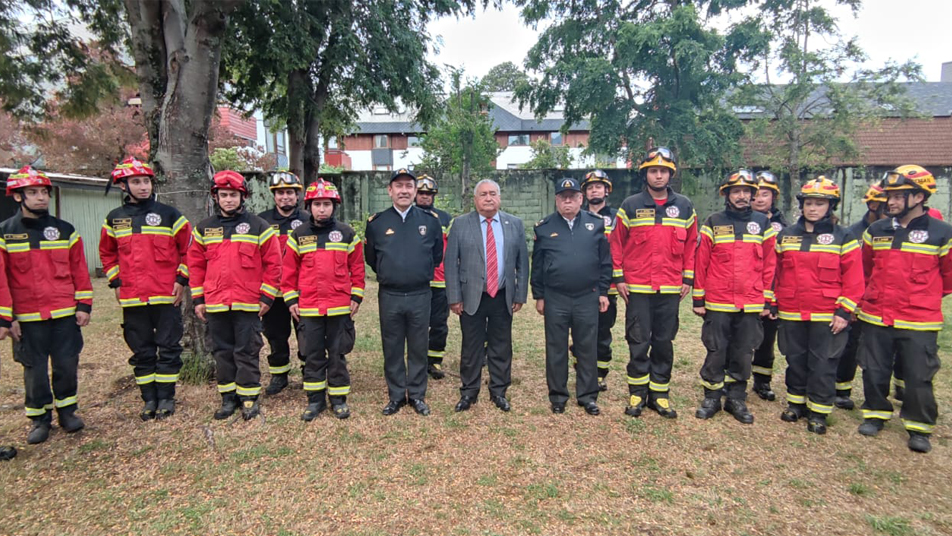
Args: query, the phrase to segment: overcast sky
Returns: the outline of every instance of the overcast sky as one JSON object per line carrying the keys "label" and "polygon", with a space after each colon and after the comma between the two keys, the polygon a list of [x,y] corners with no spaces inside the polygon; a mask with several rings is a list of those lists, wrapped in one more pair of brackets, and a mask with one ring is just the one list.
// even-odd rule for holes
{"label": "overcast sky", "polygon": [[[868,67],[880,66],[889,60],[903,61],[913,59],[922,65],[925,78],[929,81],[939,81],[942,62],[952,61],[952,0],[866,0],[855,20],[848,9],[837,9],[842,33],[847,36],[858,36],[860,44],[870,58]],[[537,32],[523,25],[517,7],[508,4],[502,11],[488,10],[480,13],[474,18],[453,19],[446,18],[432,22],[429,27],[431,35],[440,36],[442,41],[440,53],[429,58],[441,67],[446,64],[464,68],[468,77],[481,77],[493,66],[509,60],[521,67],[527,52],[536,42]]]}

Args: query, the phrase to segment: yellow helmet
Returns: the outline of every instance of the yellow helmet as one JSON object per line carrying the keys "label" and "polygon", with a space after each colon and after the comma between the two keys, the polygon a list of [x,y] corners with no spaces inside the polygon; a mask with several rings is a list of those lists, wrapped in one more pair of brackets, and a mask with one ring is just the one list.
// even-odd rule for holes
{"label": "yellow helmet", "polygon": [[922,167],[917,165],[903,165],[885,173],[881,183],[881,187],[886,193],[896,191],[920,191],[925,193],[929,196],[937,192],[937,184],[934,176],[928,171]]}
{"label": "yellow helmet", "polygon": [[639,166],[639,170],[656,166],[665,167],[671,170],[672,176],[677,170],[676,160],[672,151],[665,147],[656,147],[649,150],[645,158]]}
{"label": "yellow helmet", "polygon": [[581,184],[583,192],[589,184],[593,184],[599,182],[603,183],[606,187],[608,193],[612,193],[612,183],[610,178],[603,170],[593,170],[585,175],[585,177]]}
{"label": "yellow helmet", "polygon": [[871,202],[876,202],[885,203],[887,199],[882,187],[877,184],[874,184],[869,187],[863,198],[863,202],[867,204]]}
{"label": "yellow helmet", "polygon": [[756,194],[758,187],[758,181],[750,171],[746,169],[741,169],[733,173],[723,180],[719,188],[720,195],[725,196],[730,189],[735,186],[745,186],[751,189],[753,194]]}
{"label": "yellow helmet", "polygon": [[756,174],[755,178],[758,180],[758,189],[768,189],[773,191],[778,196],[780,192],[779,185],[777,177],[769,171],[761,171]]}
{"label": "yellow helmet", "polygon": [[830,201],[831,209],[835,209],[841,197],[839,186],[833,181],[820,174],[813,180],[807,182],[801,187],[800,191],[797,195],[797,199],[802,203],[804,199],[810,198],[819,199],[826,199]]}
{"label": "yellow helmet", "polygon": [[286,170],[280,170],[269,173],[269,190],[283,189],[287,188],[300,190],[304,189],[301,181],[297,175]]}

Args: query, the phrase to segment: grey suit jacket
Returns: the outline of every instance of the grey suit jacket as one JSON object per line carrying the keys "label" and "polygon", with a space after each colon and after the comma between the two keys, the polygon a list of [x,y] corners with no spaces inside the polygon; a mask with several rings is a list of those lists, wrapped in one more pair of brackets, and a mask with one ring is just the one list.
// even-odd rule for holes
{"label": "grey suit jacket", "polygon": [[[471,315],[476,313],[486,285],[486,262],[478,211],[474,211],[453,219],[449,229],[444,260],[447,299],[450,304],[463,302],[464,311]],[[498,211],[504,235],[505,279],[504,291],[510,314],[513,303],[527,303],[529,263],[523,220],[502,211]]]}

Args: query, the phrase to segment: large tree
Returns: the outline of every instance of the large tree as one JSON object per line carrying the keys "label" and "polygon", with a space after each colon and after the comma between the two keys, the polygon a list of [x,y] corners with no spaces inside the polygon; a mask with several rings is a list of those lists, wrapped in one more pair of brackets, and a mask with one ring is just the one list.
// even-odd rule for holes
{"label": "large tree", "polygon": [[[838,29],[837,21],[828,8],[829,3],[816,0],[762,0],[758,14],[747,21],[747,26],[759,28],[769,43],[751,63],[761,82],[743,87],[730,99],[754,115],[746,126],[751,151],[760,163],[782,172],[781,195],[783,206],[791,207],[792,191],[806,172],[825,170],[839,162],[857,157],[861,151],[855,136],[857,129],[874,122],[887,115],[907,115],[913,112],[913,102],[905,94],[901,80],[921,80],[921,69],[916,63],[890,64],[874,69],[862,68],[866,57],[854,38],[845,38]],[[854,15],[861,7],[861,0],[836,0],[836,4],[851,8]]]}
{"label": "large tree", "polygon": [[518,98],[540,116],[563,106],[566,128],[587,119],[591,125],[589,152],[639,159],[649,138],[677,150],[683,164],[694,166],[717,166],[729,164],[739,155],[738,141],[744,129],[723,100],[728,90],[744,78],[737,72],[738,61],[748,57],[757,43],[748,26],[732,25],[722,34],[707,20],[712,16],[749,3],[744,0],[657,1],[653,0],[582,2],[572,0],[518,0],[526,24],[548,24],[528,54],[525,66],[541,76],[516,88]]}
{"label": "large tree", "polygon": [[471,12],[476,5],[487,5],[487,0],[425,0],[415,1],[369,0],[354,2],[348,0],[248,2],[236,10],[234,18],[235,37],[226,47],[223,71],[228,83],[225,94],[234,104],[261,107],[267,118],[287,125],[289,136],[290,168],[310,180],[316,177],[320,166],[320,141],[322,136],[343,135],[361,110],[373,105],[414,110],[419,120],[428,123],[435,113],[440,85],[438,70],[425,59],[432,41],[425,28],[433,17]]}
{"label": "large tree", "polygon": [[519,84],[527,82],[529,79],[526,73],[511,61],[507,61],[493,66],[480,80],[486,92],[514,91]]}

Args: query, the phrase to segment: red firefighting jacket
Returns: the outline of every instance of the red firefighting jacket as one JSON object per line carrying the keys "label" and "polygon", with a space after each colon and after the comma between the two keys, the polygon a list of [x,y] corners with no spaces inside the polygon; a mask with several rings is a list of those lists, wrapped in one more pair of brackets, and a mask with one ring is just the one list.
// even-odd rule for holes
{"label": "red firefighting jacket", "polygon": [[260,303],[271,304],[278,293],[281,275],[281,260],[276,233],[267,222],[256,216],[243,211],[232,217],[215,215],[205,219],[195,227],[187,256],[191,294],[195,304],[205,304],[208,314],[231,310],[256,312],[260,310]]}
{"label": "red firefighting jacket", "polygon": [[141,203],[131,203],[127,201],[123,206],[111,211],[107,216],[101,232],[99,251],[111,288],[118,288],[121,307],[141,306],[151,304],[170,304],[174,302],[173,289],[175,282],[188,286],[188,270],[185,263],[191,232],[191,225],[177,209],[150,199]]}
{"label": "red firefighting jacket", "polygon": [[[444,251],[446,250],[448,229],[452,217],[446,212],[435,207],[422,209],[434,214],[440,221],[442,229]],[[434,274],[433,279],[430,284],[430,288],[446,288],[444,262],[441,261],[439,265],[434,270]]]}
{"label": "red firefighting jacket", "polygon": [[888,218],[872,223],[863,235],[862,257],[868,284],[858,315],[859,320],[872,324],[921,331],[937,331],[942,329],[943,316],[941,308],[942,298],[952,292],[952,258],[949,254],[952,247],[952,226],[927,214],[912,220],[905,229],[894,223],[896,219]]}
{"label": "red firefighting jacket", "polygon": [[675,294],[680,293],[682,284],[693,285],[697,229],[696,214],[692,204],[686,197],[673,192],[669,187],[667,200],[664,205],[659,207],[649,193],[645,191],[627,198],[618,210],[614,227],[608,232],[613,264],[613,283],[627,283],[630,292]]}
{"label": "red firefighting jacket", "polygon": [[818,222],[813,232],[807,232],[802,218],[795,225],[785,228],[776,238],[777,266],[775,285],[776,312],[781,320],[832,322],[834,313],[848,321],[862,298],[865,288],[860,247],[856,239],[848,229],[828,221]]}
{"label": "red firefighting jacket", "polygon": [[9,289],[6,271],[5,255],[0,255],[0,327],[9,327],[12,323],[12,298]]}
{"label": "red firefighting jacket", "polygon": [[292,231],[308,221],[308,216],[296,208],[290,215],[285,217],[279,213],[276,207],[260,213],[257,215],[267,222],[276,233],[279,241],[279,250],[282,256],[285,254],[287,243]]}
{"label": "red firefighting jacket", "polygon": [[705,307],[709,310],[723,312],[761,312],[773,298],[772,286],[776,265],[775,241],[777,234],[766,215],[754,211],[738,212],[729,210],[715,213],[708,217],[700,231],[701,238],[696,257],[693,299],[695,307]]}
{"label": "red firefighting jacket", "polygon": [[349,314],[351,301],[361,302],[364,294],[365,282],[365,269],[363,257],[363,245],[353,228],[344,223],[332,220],[322,225],[315,224],[313,220],[295,229],[288,241],[288,247],[283,259],[283,269],[281,289],[287,306],[299,305],[301,316],[331,316]]}
{"label": "red firefighting jacket", "polygon": [[38,218],[25,218],[19,213],[0,224],[0,248],[12,300],[12,311],[14,319],[21,322],[39,321],[71,316],[78,312],[91,312],[93,293],[84,253],[82,240],[71,224],[49,215]]}

